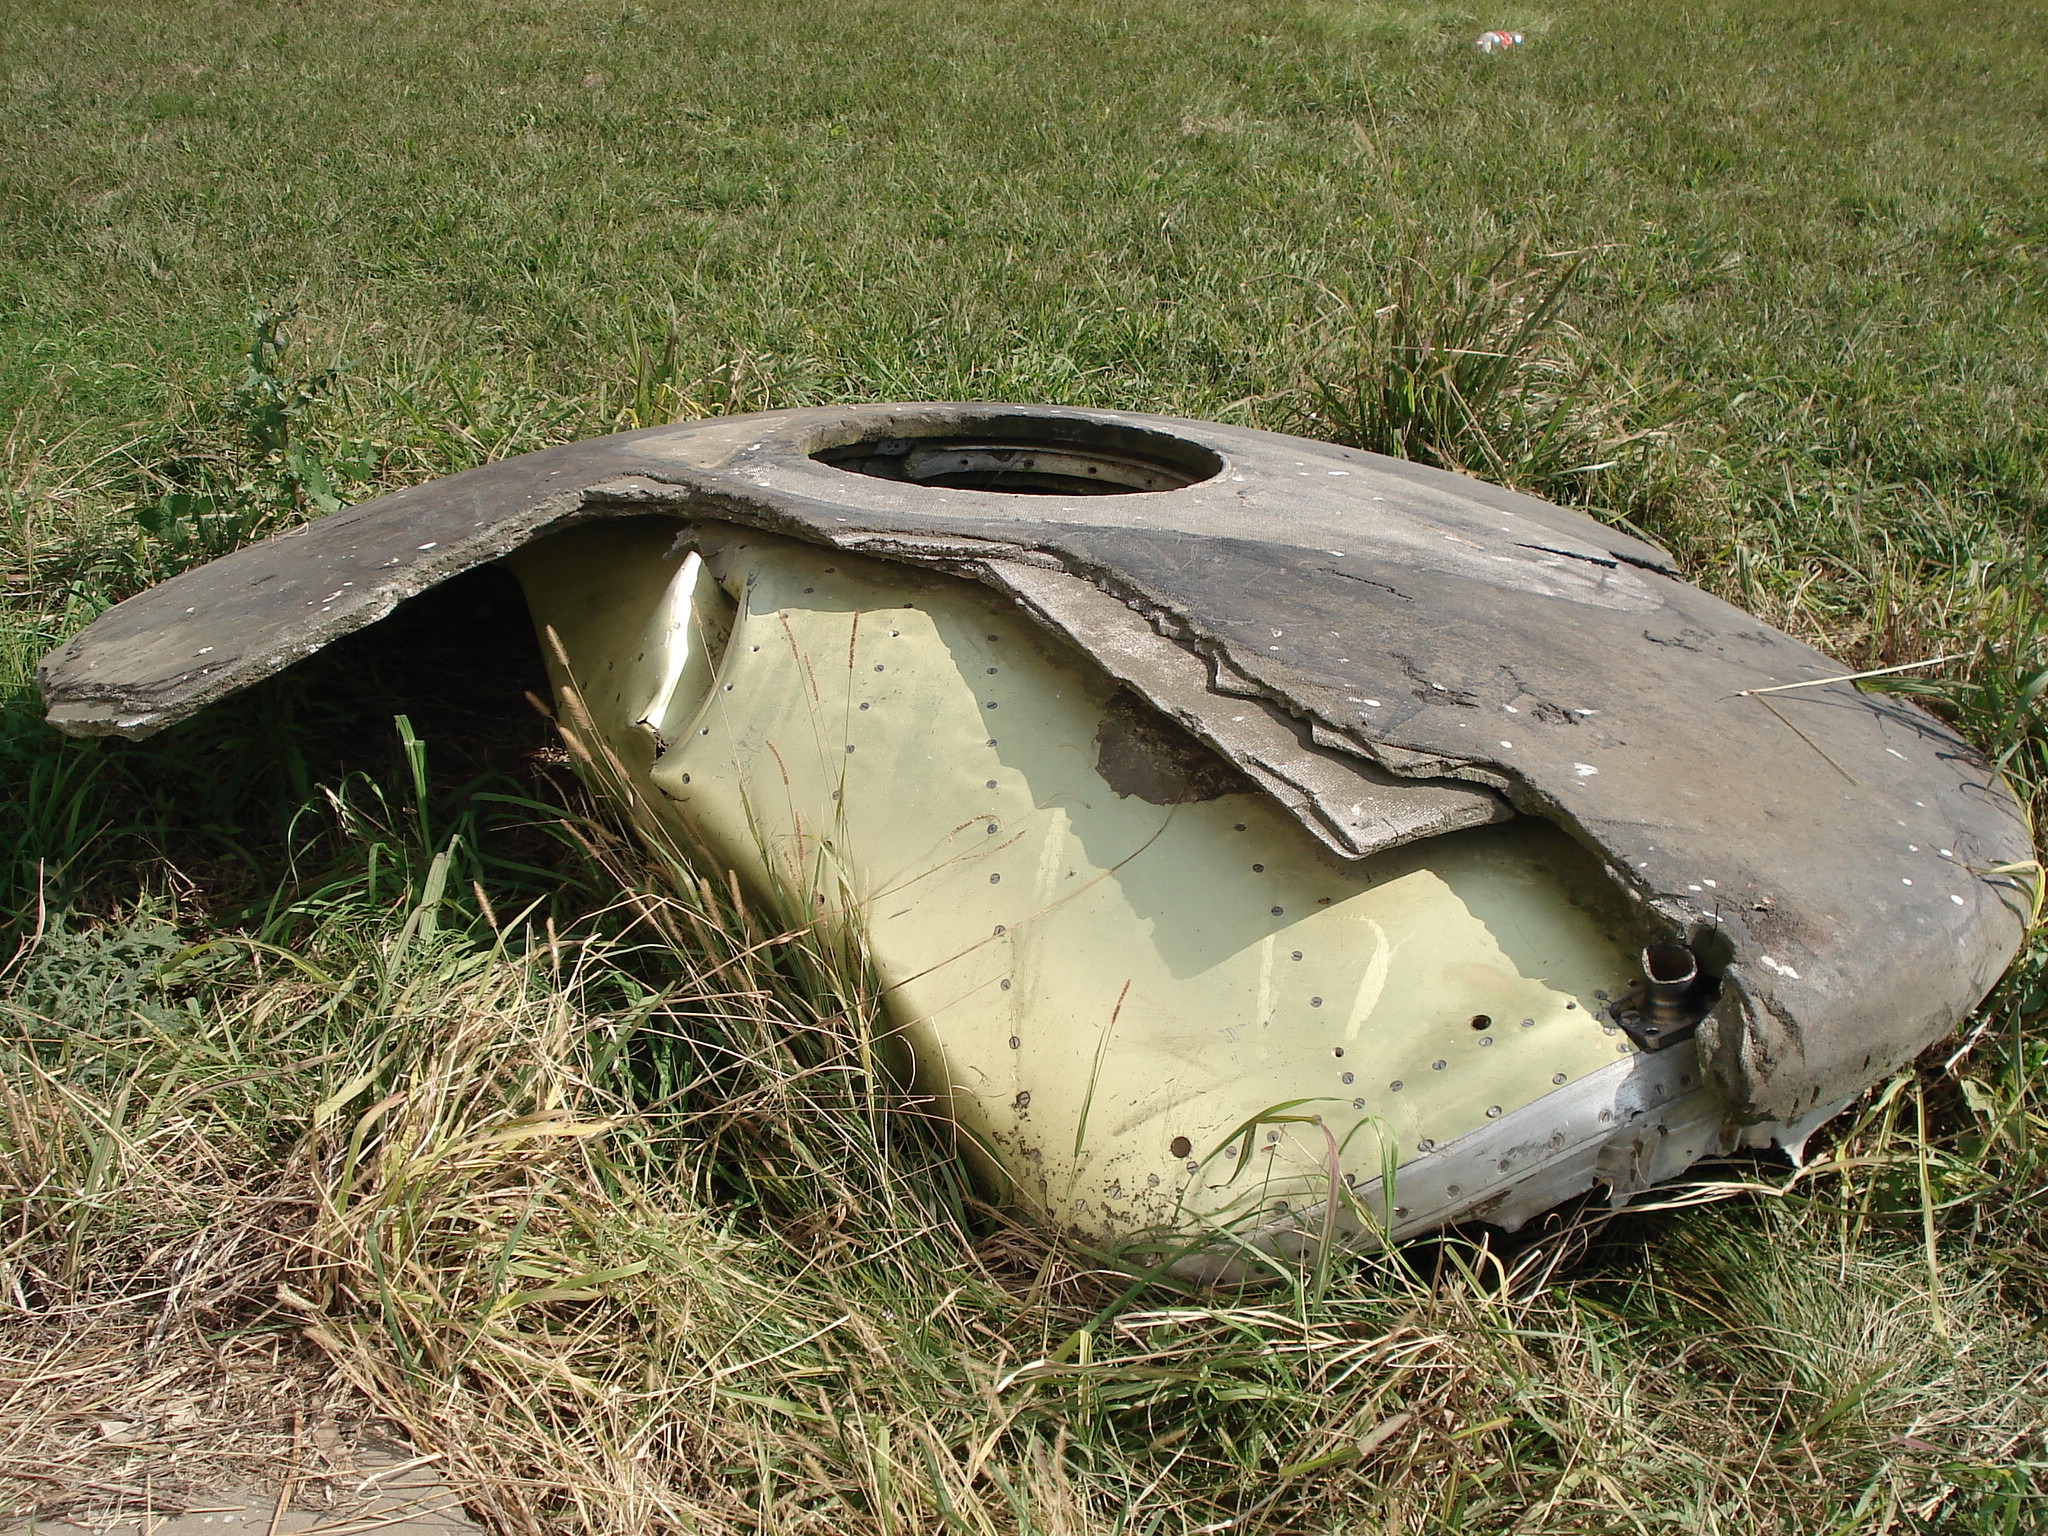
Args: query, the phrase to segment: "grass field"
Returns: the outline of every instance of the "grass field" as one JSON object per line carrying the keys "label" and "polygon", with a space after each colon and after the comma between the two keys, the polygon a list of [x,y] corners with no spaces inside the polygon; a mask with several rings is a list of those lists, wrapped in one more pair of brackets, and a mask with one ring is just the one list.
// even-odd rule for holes
{"label": "grass field", "polygon": [[[63,743],[43,727],[26,677],[41,650],[143,584],[329,506],[543,444],[673,417],[835,400],[989,398],[1115,405],[1334,435],[1518,482],[1664,540],[1698,580],[1858,667],[1953,656],[1905,685],[2000,759],[2037,814],[2048,808],[2048,11],[1987,3],[1658,0],[1488,10],[1333,0],[616,4],[0,0],[0,764],[0,1053],[0,1519],[175,1502],[296,1450],[312,1490],[329,1421],[374,1411],[435,1453],[473,1511],[505,1532],[1166,1533],[2023,1533],[2048,1529],[2048,942],[2039,937],[1970,1027],[1838,1120],[1804,1173],[1762,1158],[1617,1220],[1570,1212],[1508,1248],[1478,1232],[1249,1295],[1146,1290],[978,1204],[942,1132],[858,1068],[875,1007],[855,957],[629,845],[596,813],[502,660],[523,621],[482,584],[432,631],[358,643],[145,745]],[[1498,345],[1556,295],[1471,411],[1448,410],[1446,346]],[[1527,47],[1481,58],[1473,35],[1518,27]]]}

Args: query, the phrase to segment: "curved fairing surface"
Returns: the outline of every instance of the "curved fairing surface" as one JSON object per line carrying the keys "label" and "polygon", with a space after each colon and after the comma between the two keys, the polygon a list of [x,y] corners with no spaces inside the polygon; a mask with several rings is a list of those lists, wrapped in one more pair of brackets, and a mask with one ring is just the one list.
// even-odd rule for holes
{"label": "curved fairing surface", "polygon": [[[1759,697],[1754,690],[1831,678],[1841,669],[1821,654],[1678,579],[1662,552],[1581,515],[1467,478],[1351,450],[1240,428],[1128,414],[1024,406],[897,405],[789,411],[656,428],[542,451],[376,499],[194,570],[114,608],[45,660],[38,677],[53,723],[75,734],[147,735],[381,617],[402,599],[551,532],[594,519],[652,514],[747,529],[969,577],[1003,594],[1244,768],[1338,854],[1359,858],[1443,827],[1478,825],[1513,811],[1554,821],[1593,851],[1648,924],[1694,947],[1721,988],[1692,1048],[1741,1123],[1792,1128],[1855,1093],[1948,1030],[1980,1000],[2019,945],[2026,893],[1999,869],[2031,856],[2021,810],[1980,754],[1915,705],[1837,682]],[[812,456],[891,437],[1168,444],[1207,475],[1177,488],[1104,495],[1025,494],[878,479]],[[1226,735],[1247,701],[1296,743],[1269,754]]]}

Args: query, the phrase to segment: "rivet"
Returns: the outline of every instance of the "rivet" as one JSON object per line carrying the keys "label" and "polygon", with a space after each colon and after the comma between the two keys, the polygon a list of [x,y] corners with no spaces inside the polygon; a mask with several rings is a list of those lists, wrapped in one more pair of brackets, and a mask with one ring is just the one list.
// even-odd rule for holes
{"label": "rivet", "polygon": [[1389,1086],[1390,1091],[1397,1092],[1402,1091],[1404,1085],[1402,1080],[1397,1079],[1390,1082]]}
{"label": "rivet", "polygon": [[1241,832],[1247,831],[1246,824],[1239,823],[1234,825],[1234,831]]}
{"label": "rivet", "polygon": [[1262,863],[1254,863],[1250,866],[1253,872],[1263,872],[1265,867]]}
{"label": "rivet", "polygon": [[985,746],[992,749],[998,745],[997,740],[993,738],[986,739]]}
{"label": "rivet", "polygon": [[1488,1107],[1486,1114],[1488,1118],[1498,1118],[1502,1112],[1501,1107],[1496,1105]]}
{"label": "rivet", "polygon": [[1006,932],[1006,926],[999,924],[994,927],[993,932],[994,936],[1003,936]]}
{"label": "rivet", "polygon": [[1461,1186],[1454,1184],[1446,1185],[1446,1195],[1454,1197],[1461,1193]]}
{"label": "rivet", "polygon": [[1563,1085],[1567,1080],[1567,1074],[1560,1072],[1553,1075],[1551,1080],[1554,1085]]}
{"label": "rivet", "polygon": [[1351,1105],[1355,1109],[1364,1109],[1366,1101],[1362,1098],[1354,1098]]}
{"label": "rivet", "polygon": [[1395,1206],[1393,1215],[1397,1218],[1404,1218],[1408,1216],[1409,1212],[1409,1208],[1402,1206]]}
{"label": "rivet", "polygon": [[1323,1005],[1323,999],[1319,996],[1310,998],[1310,1006],[1318,1008]]}
{"label": "rivet", "polygon": [[994,835],[999,832],[999,825],[995,823],[990,823],[986,829],[987,834]]}
{"label": "rivet", "polygon": [[1417,1151],[1425,1153],[1434,1150],[1436,1144],[1433,1139],[1427,1138],[1423,1138],[1417,1141]]}
{"label": "rivet", "polygon": [[989,877],[989,884],[999,884],[1001,877],[999,873],[992,873]]}
{"label": "rivet", "polygon": [[1432,1070],[1436,1071],[1440,1071],[1444,1070],[1447,1064],[1444,1059],[1438,1059],[1432,1063]]}
{"label": "rivet", "polygon": [[999,982],[1000,990],[1006,991],[1011,990],[1012,984],[1010,979],[1005,978]]}
{"label": "rivet", "polygon": [[998,787],[998,781],[990,780],[986,782],[985,787],[989,789],[994,789]]}
{"label": "rivet", "polygon": [[1283,915],[1284,909],[1279,906],[1275,906],[1270,909],[1271,915],[1276,916]]}
{"label": "rivet", "polygon": [[1009,1038],[1009,1049],[1016,1050],[1021,1047],[1021,1041],[1020,1037],[1014,1035]]}
{"label": "rivet", "polygon": [[1303,959],[1303,952],[1299,951],[1295,951],[1290,955],[1293,961],[1298,962]]}
{"label": "rivet", "polygon": [[883,672],[885,669],[883,664],[875,664],[873,668],[874,672]]}
{"label": "rivet", "polygon": [[870,709],[870,704],[867,702],[863,702],[859,704],[859,709],[864,711]]}
{"label": "rivet", "polygon": [[1504,1158],[1497,1161],[1497,1172],[1506,1173],[1511,1170],[1511,1159]]}
{"label": "rivet", "polygon": [[1526,1028],[1534,1027],[1536,1021],[1532,1018],[1524,1018],[1521,1022],[1521,1027]]}
{"label": "rivet", "polygon": [[1355,1080],[1355,1074],[1351,1072],[1346,1072],[1341,1075],[1341,1082],[1347,1085],[1352,1084]]}

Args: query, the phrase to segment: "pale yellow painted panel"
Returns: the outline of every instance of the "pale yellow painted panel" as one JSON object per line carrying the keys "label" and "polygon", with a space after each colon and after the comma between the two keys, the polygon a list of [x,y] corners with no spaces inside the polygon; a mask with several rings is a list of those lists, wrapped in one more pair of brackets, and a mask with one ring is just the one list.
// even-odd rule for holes
{"label": "pale yellow painted panel", "polygon": [[[1097,768],[1112,681],[978,584],[751,532],[705,530],[703,560],[721,595],[652,520],[580,528],[521,552],[516,565],[540,624],[553,628],[604,729],[654,805],[756,885],[785,889],[863,923],[893,1021],[915,1051],[921,1088],[940,1095],[1032,1206],[1094,1240],[1260,1214],[1319,1196],[1332,1166],[1364,1183],[1380,1176],[1385,1132],[1398,1161],[1474,1130],[1608,1064],[1629,1047],[1595,1020],[1595,997],[1630,985],[1636,938],[1612,911],[1586,906],[1605,888],[1597,867],[1558,830],[1530,817],[1433,839],[1361,861],[1342,861],[1256,792],[1167,806],[1119,793]],[[677,617],[693,607],[710,615],[690,666],[662,653],[698,631]],[[1300,1120],[1258,1126],[1247,1145],[1232,1135],[1278,1107]],[[724,644],[714,680],[702,658]]]}

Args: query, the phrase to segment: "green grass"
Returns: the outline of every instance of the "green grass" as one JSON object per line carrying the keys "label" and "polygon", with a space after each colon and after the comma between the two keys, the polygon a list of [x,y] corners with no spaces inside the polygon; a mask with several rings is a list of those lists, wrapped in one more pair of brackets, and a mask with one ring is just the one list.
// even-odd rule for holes
{"label": "green grass", "polygon": [[[1996,4],[1574,3],[1491,12],[1402,4],[1067,3],[191,5],[0,0],[0,753],[9,792],[0,804],[0,1053],[0,1477],[18,1509],[87,1509],[245,1464],[158,1411],[166,1359],[229,1375],[260,1356],[310,1382],[329,1369],[435,1451],[474,1510],[506,1531],[2004,1533],[2047,1523],[2048,944],[2037,941],[1964,1034],[1869,1096],[1799,1178],[1766,1160],[1709,1171],[1720,1185],[1612,1223],[1570,1213],[1511,1249],[1469,1236],[1251,1296],[1150,1292],[980,1205],[942,1130],[868,1067],[875,1011],[855,944],[777,922],[590,818],[561,751],[493,660],[503,596],[478,587],[396,647],[367,640],[144,745],[62,743],[42,727],[25,677],[39,653],[128,591],[327,506],[543,444],[675,416],[839,400],[1006,397],[1176,412],[1330,435],[1519,482],[1667,541],[1698,580],[1860,667],[1960,655],[1905,684],[1997,756],[2040,817],[2048,784],[2048,425],[2048,16]],[[1526,31],[1528,47],[1482,59],[1470,39],[1493,25]],[[89,1432],[109,1412],[151,1427],[132,1444]]]}

